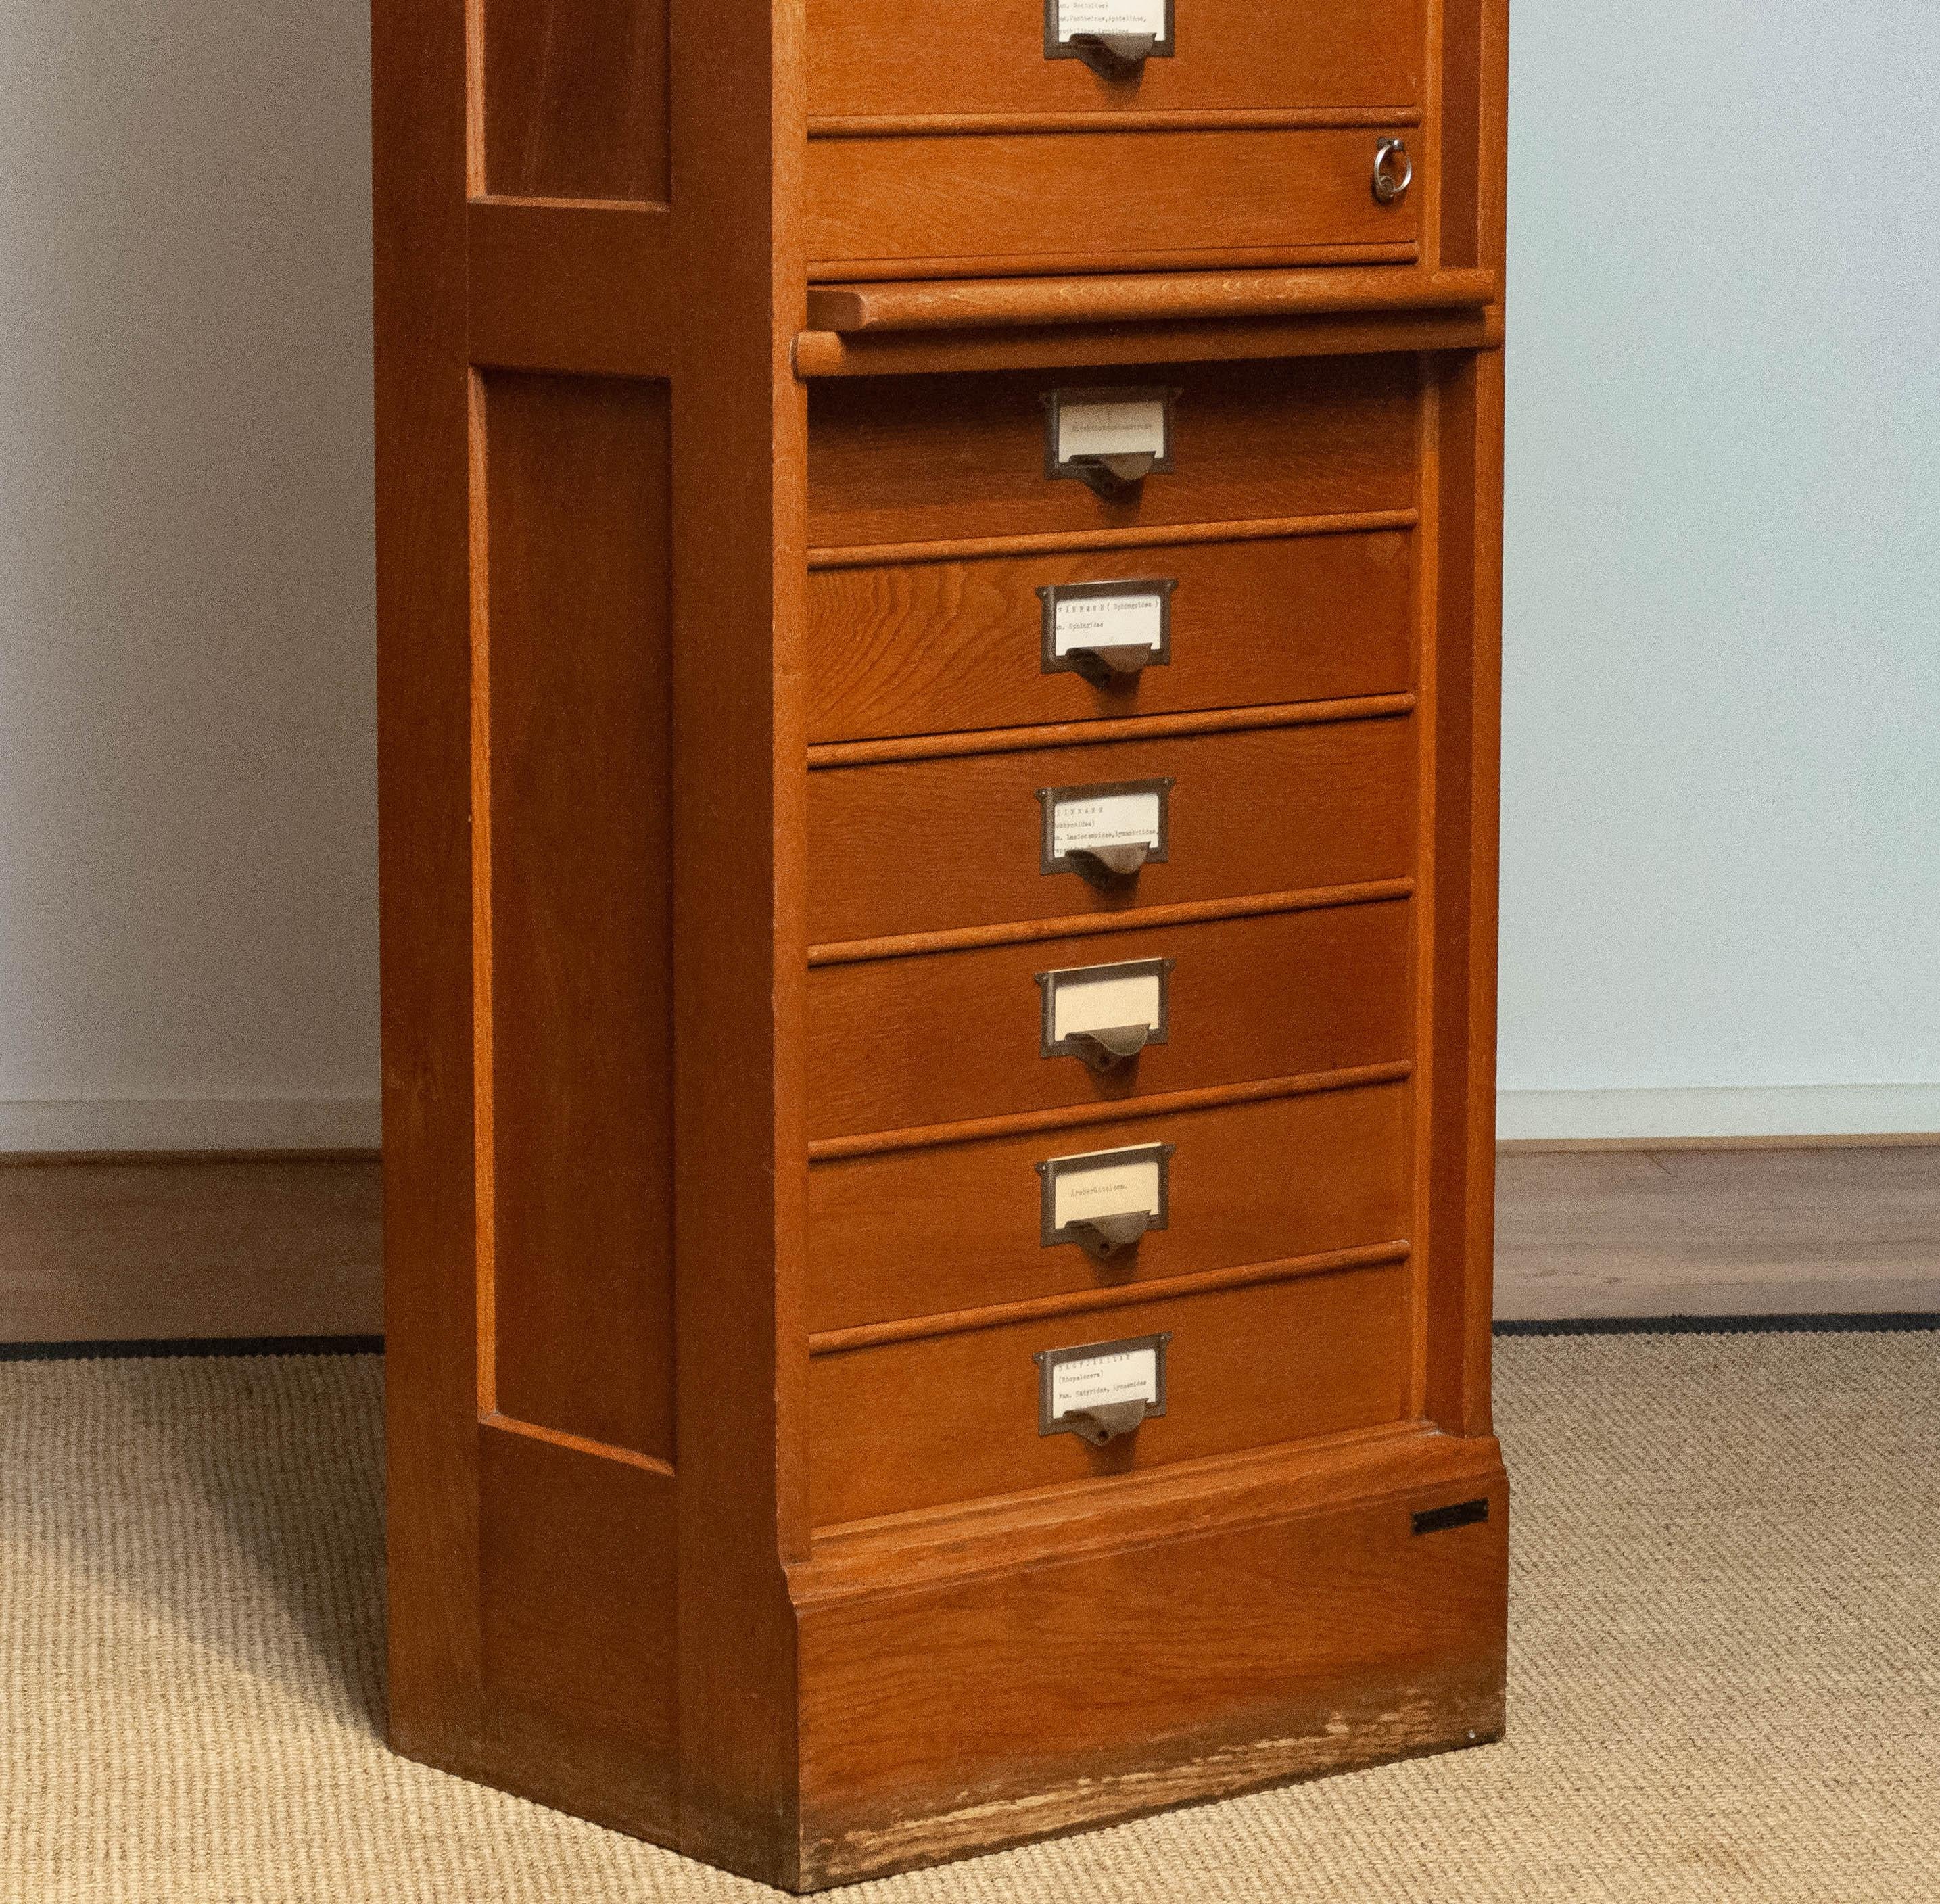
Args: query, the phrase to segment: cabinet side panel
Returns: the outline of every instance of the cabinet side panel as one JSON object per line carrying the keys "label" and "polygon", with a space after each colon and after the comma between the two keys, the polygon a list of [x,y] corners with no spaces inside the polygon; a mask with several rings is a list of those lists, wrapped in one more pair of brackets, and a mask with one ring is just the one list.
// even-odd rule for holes
{"label": "cabinet side panel", "polygon": [[379,0],[373,10],[377,551],[383,1071],[391,1738],[401,1749],[431,1756],[475,1726],[477,1637],[472,1558],[476,1543],[473,1067],[468,712],[468,427],[465,295],[465,40],[464,0]]}
{"label": "cabinet side panel", "polygon": [[673,1459],[671,1230],[672,1158],[667,395],[663,383],[496,374],[483,380],[487,507],[485,766],[489,789],[490,955],[480,977],[491,1052],[490,1273],[494,1383],[487,1405],[501,1414],[642,1454]]}
{"label": "cabinet side panel", "polygon": [[668,188],[668,36],[665,0],[482,0],[485,191],[494,195],[584,200],[666,201]]}

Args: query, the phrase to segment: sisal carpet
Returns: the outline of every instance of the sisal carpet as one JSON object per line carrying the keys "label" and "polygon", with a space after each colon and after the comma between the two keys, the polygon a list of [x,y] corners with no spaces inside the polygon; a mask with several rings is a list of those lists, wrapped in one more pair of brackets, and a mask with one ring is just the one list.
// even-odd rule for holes
{"label": "sisal carpet", "polygon": [[[1940,1896],[1940,1334],[1520,1338],[1500,1344],[1499,1419],[1517,1489],[1511,1737],[1501,1746],[1194,1810],[842,1893],[860,1904],[1176,1904],[1178,1899],[1299,1904],[1578,1904],[1579,1899],[1932,1904]],[[4,1904],[700,1904],[773,1896],[630,1841],[392,1758],[381,1744],[380,1363],[347,1356],[5,1364],[0,1370],[0,1892]]]}

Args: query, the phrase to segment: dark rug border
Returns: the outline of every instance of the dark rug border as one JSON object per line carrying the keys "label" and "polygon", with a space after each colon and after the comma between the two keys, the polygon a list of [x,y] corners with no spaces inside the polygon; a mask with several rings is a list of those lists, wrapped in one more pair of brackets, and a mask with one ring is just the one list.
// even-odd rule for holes
{"label": "dark rug border", "polygon": [[[1940,1331],[1940,1314],[1889,1313],[1883,1314],[1592,1318],[1574,1320],[1498,1321],[1493,1328],[1497,1338],[1688,1335],[1838,1334],[1929,1332]],[[116,1359],[382,1356],[386,1345],[381,1335],[239,1338],[200,1338],[0,1344],[0,1363]]]}
{"label": "dark rug border", "polygon": [[316,1356],[339,1356],[383,1353],[384,1338],[375,1335],[230,1338],[170,1338],[157,1340],[0,1344],[0,1362],[120,1359]]}
{"label": "dark rug border", "polygon": [[1497,1321],[1493,1332],[1498,1338],[1684,1335],[1843,1334],[1922,1332],[1940,1330],[1940,1314],[1906,1312],[1850,1314],[1795,1314],[1709,1317],[1673,1316],[1647,1318],[1620,1317],[1554,1320]]}

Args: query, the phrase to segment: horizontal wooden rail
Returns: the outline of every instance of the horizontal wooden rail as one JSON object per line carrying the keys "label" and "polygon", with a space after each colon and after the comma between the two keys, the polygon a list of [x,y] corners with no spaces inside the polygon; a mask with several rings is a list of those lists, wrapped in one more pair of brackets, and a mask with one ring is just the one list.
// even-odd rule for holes
{"label": "horizontal wooden rail", "polygon": [[1079,914],[985,926],[958,928],[875,938],[822,943],[810,947],[808,964],[813,967],[1112,933],[1411,898],[1417,889],[1413,879],[1403,878],[1325,888],[1140,908],[1130,911]]}
{"label": "horizontal wooden rail", "polygon": [[828,1162],[1015,1136],[1123,1122],[1198,1109],[1262,1102],[1405,1081],[1413,1075],[1411,1062],[1399,1061],[1243,1084],[1211,1086],[1115,1101],[984,1118],[947,1124],[811,1140],[808,1148],[810,1162]]}
{"label": "horizontal wooden rail", "polygon": [[1500,306],[1471,310],[1375,310],[1331,316],[1307,314],[1249,319],[1189,319],[1087,326],[1056,323],[975,329],[853,332],[807,329],[797,334],[793,349],[796,374],[803,380],[993,371],[1044,370],[1183,362],[1237,362],[1411,352],[1475,352],[1499,348],[1504,334]]}
{"label": "horizontal wooden rail", "polygon": [[979,1332],[1011,1324],[1150,1304],[1178,1297],[1205,1294],[1405,1261],[1411,1253],[1407,1241],[1394,1240],[1301,1257],[1193,1273],[1019,1301],[979,1309],[944,1313],[816,1332],[809,1338],[811,1356],[822,1356],[901,1342]]}
{"label": "horizontal wooden rail", "polygon": [[1411,508],[1311,517],[1193,523],[1176,523],[893,544],[812,548],[808,552],[808,566],[816,570],[1084,552],[1088,551],[1277,539],[1283,538],[1413,529],[1419,525],[1419,512]]}
{"label": "horizontal wooden rail", "polygon": [[1367,312],[1481,310],[1495,302],[1498,284],[1493,272],[1472,269],[1426,273],[1388,267],[1350,270],[1293,270],[850,284],[810,288],[808,310],[811,329],[843,334],[991,329],[1052,325],[1322,316]]}
{"label": "horizontal wooden rail", "polygon": [[807,751],[811,770],[1026,751],[1140,740],[1330,724],[1412,713],[1417,703],[1413,693],[1042,725],[814,745]]}
{"label": "horizontal wooden rail", "polygon": [[1277,108],[1196,108],[1063,112],[1044,111],[907,114],[810,115],[807,124],[810,139],[969,136],[1013,133],[1103,133],[1231,130],[1405,129],[1420,125],[1423,115],[1416,107],[1347,109],[1322,107]]}

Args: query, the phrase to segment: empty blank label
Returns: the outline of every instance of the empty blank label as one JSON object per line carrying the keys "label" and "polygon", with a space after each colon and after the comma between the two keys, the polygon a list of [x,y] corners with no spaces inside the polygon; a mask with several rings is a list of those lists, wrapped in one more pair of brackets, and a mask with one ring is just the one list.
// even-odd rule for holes
{"label": "empty blank label", "polygon": [[1142,1026],[1158,1031],[1164,1022],[1163,974],[1150,961],[1138,965],[1075,970],[1053,974],[1053,1042],[1076,1033]]}

